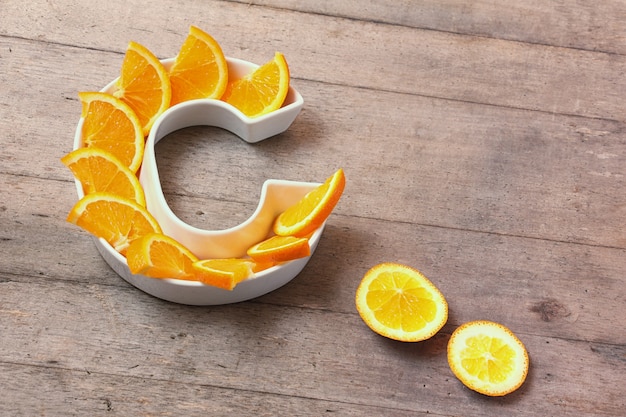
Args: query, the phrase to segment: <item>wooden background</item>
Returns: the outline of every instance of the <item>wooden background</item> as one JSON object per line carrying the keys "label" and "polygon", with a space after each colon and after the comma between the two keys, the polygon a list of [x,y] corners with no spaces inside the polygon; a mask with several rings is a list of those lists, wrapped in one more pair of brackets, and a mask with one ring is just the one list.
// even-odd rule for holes
{"label": "wooden background", "polygon": [[[626,394],[626,167],[626,1],[462,0],[294,1],[109,0],[98,2],[0,0],[0,391],[1,416],[177,416],[181,415],[382,416],[563,416],[623,416]],[[58,160],[70,150],[80,111],[77,92],[98,89],[116,77],[128,40],[139,41],[161,58],[174,56],[192,23],[214,35],[227,55],[263,64],[279,49],[290,63],[293,85],[305,97],[305,107],[288,132],[253,146],[215,128],[187,128],[158,144],[159,164],[167,199],[180,217],[203,228],[235,226],[253,213],[265,178],[321,181],[343,166],[347,179],[346,191],[329,222],[317,252],[305,270],[287,286],[254,301],[218,307],[191,307],[162,302],[131,287],[103,262],[87,234],[64,220],[76,198],[72,175]],[[411,345],[377,336],[364,325],[354,308],[354,292],[368,268],[384,261],[402,262],[422,270],[441,290],[451,306],[448,324],[431,340]],[[466,389],[449,371],[445,351],[450,333],[460,324],[475,319],[495,320],[511,328],[528,347],[532,363],[527,381],[518,391],[504,398],[488,398]]]}

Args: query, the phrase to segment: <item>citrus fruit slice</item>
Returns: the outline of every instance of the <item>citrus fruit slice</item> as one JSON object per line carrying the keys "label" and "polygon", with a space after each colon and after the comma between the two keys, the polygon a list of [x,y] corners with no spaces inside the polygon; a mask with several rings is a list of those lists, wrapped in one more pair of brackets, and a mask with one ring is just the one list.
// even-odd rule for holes
{"label": "citrus fruit slice", "polygon": [[345,187],[345,178],[343,170],[339,169],[321,185],[307,194],[297,203],[286,210],[278,216],[273,226],[273,230],[276,235],[303,237],[320,227],[328,217],[338,202],[342,194]]}
{"label": "citrus fruit slice", "polygon": [[128,248],[126,255],[129,268],[133,274],[140,274],[154,278],[170,278],[188,280],[195,280],[195,272],[192,266],[194,262],[198,262],[198,258],[185,247],[174,239],[160,233],[149,233],[132,242]]}
{"label": "citrus fruit slice", "polygon": [[417,270],[404,265],[393,263],[383,263],[373,267],[366,273],[359,286],[356,293],[356,307],[362,319],[373,331],[383,336],[400,341],[413,342],[425,340],[436,334],[447,321],[448,313],[448,308],[446,300],[436,286]]}
{"label": "citrus fruit slice", "polygon": [[168,74],[161,62],[157,59],[155,55],[142,45],[131,41],[128,46],[121,68],[120,76],[116,82],[116,90],[113,94],[128,104],[135,112],[142,126],[143,135],[147,136],[154,121],[169,107],[171,98],[171,86]]}
{"label": "citrus fruit slice", "polygon": [[82,184],[83,192],[86,194],[97,192],[108,192],[123,197],[128,198],[145,207],[145,195],[138,179],[133,172],[111,153],[102,149],[90,147],[91,148],[81,148],[73,151],[61,158],[61,162],[71,170],[77,180]]}
{"label": "citrus fruit slice", "polygon": [[447,353],[449,365],[452,371],[459,380],[470,389],[489,396],[501,396],[513,392],[522,385],[526,378],[529,366],[529,358],[525,346],[510,330],[501,324],[488,321],[474,321],[463,324],[454,331],[448,343]]}
{"label": "citrus fruit slice", "polygon": [[228,81],[228,66],[220,45],[208,34],[195,26],[191,26],[189,33],[182,46],[169,72],[172,92],[170,106],[174,105],[187,100],[204,98],[217,99],[221,98],[226,88]]}
{"label": "citrus fruit slice", "polygon": [[253,274],[254,262],[248,259],[238,258],[229,258],[227,259],[215,259],[201,260],[193,264],[196,274],[196,279],[205,284],[228,290],[232,290],[237,284],[251,276]]}
{"label": "citrus fruit slice", "polygon": [[82,228],[96,236],[105,240],[116,250],[124,255],[129,245],[135,240],[148,233],[155,232],[161,232],[160,226],[151,214],[144,207],[129,199],[105,192],[96,192],[87,195],[77,202],[68,214],[67,221]]}
{"label": "citrus fruit slice", "polygon": [[276,52],[274,58],[270,61],[261,66],[251,73],[237,80],[229,80],[228,85],[222,99],[235,107],[248,117],[257,117],[271,112],[280,108],[284,102],[288,92],[290,80],[289,67],[282,53]]}
{"label": "citrus fruit slice", "polygon": [[140,122],[135,113],[128,105],[121,100],[109,94],[100,92],[80,92],[79,97],[82,104],[82,114],[83,122],[81,130],[84,147],[94,147],[106,150],[114,155],[133,172],[137,171],[142,161],[144,149],[144,138]]}
{"label": "citrus fruit slice", "polygon": [[276,266],[276,262],[269,261],[265,262],[258,261],[254,261],[254,266],[253,264],[252,270],[254,273],[258,273],[266,270],[275,266]]}
{"label": "citrus fruit slice", "polygon": [[247,249],[247,255],[257,263],[273,263],[284,262],[308,256],[310,255],[310,248],[307,238],[300,238],[292,236],[273,236]]}

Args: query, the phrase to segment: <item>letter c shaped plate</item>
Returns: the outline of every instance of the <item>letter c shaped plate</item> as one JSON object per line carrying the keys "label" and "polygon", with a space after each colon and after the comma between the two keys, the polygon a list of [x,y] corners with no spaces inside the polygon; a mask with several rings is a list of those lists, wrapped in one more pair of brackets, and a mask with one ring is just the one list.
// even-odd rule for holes
{"label": "letter c shaped plate", "polygon": [[[281,180],[268,180],[263,184],[259,204],[251,217],[241,224],[228,229],[215,231],[199,229],[185,223],[174,214],[166,202],[161,186],[155,158],[155,145],[162,138],[175,131],[186,127],[202,125],[219,127],[227,130],[249,143],[255,143],[285,131],[295,119],[303,105],[302,96],[291,86],[286,99],[281,109],[257,118],[249,118],[230,105],[219,100],[195,100],[181,103],[168,109],[155,122],[148,137],[139,176],[146,198],[147,208],[159,223],[165,234],[177,240],[188,248],[201,259],[237,257],[245,256],[247,248],[267,237],[276,216],[299,200],[320,183],[300,182]],[[275,290],[292,280],[306,265],[310,257],[298,259],[275,266],[255,274],[229,291],[197,282],[173,279],[157,279],[131,273],[125,258],[112,248],[105,240],[95,238],[96,246],[105,261],[125,280],[139,289],[158,298],[177,303],[192,305],[214,305],[234,303],[251,299]],[[232,58],[227,58],[230,76],[239,77],[256,69],[258,65]],[[321,225],[309,239],[312,256],[318,244],[325,225]],[[73,149],[83,147],[82,132],[83,118],[78,122]],[[81,183],[75,182],[79,198],[84,196]],[[114,80],[101,91],[111,92],[114,87]],[[172,64],[173,58],[161,61],[167,68]]]}

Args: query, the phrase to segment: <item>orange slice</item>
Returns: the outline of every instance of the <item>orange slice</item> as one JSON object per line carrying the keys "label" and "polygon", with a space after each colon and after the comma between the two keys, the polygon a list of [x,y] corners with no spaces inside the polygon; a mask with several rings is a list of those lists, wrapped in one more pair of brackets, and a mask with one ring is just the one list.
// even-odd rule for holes
{"label": "orange slice", "polygon": [[129,245],[135,240],[151,232],[161,232],[160,227],[155,219],[144,207],[129,199],[105,192],[97,192],[87,195],[77,202],[68,214],[67,221],[84,229],[96,236],[105,239],[116,250],[124,255]]}
{"label": "orange slice", "polygon": [[188,280],[195,280],[196,274],[192,266],[194,262],[198,262],[198,258],[184,246],[174,239],[165,235],[158,233],[149,233],[131,243],[126,253],[127,261],[130,271],[134,274],[140,274],[155,278],[170,278]]}
{"label": "orange slice", "polygon": [[382,263],[372,268],[366,273],[359,286],[356,293],[356,307],[362,319],[373,331],[383,336],[400,341],[413,342],[425,340],[436,334],[447,321],[448,313],[448,306],[446,300],[436,286],[417,270],[404,265],[393,263]]}
{"label": "orange slice", "polygon": [[229,258],[227,259],[215,259],[201,260],[193,264],[196,274],[196,278],[205,284],[228,290],[232,290],[237,284],[251,276],[253,274],[254,262],[248,259],[238,258]]}
{"label": "orange slice", "polygon": [[286,210],[278,216],[273,226],[273,230],[276,235],[303,237],[314,231],[321,226],[331,213],[339,200],[345,187],[345,178],[343,170],[339,169],[321,185],[306,195],[297,203]]}
{"label": "orange slice", "polygon": [[292,236],[274,236],[255,245],[248,249],[247,255],[257,263],[273,263],[284,262],[308,256],[310,255],[310,249],[307,238],[299,238]]}
{"label": "orange slice", "polygon": [[145,196],[142,187],[134,173],[117,158],[109,152],[98,148],[79,148],[61,158],[61,162],[71,170],[75,177],[82,185],[83,190],[85,194],[97,192],[108,192],[123,197],[128,198],[145,207]]}
{"label": "orange slice", "polygon": [[161,62],[145,47],[135,42],[130,42],[127,49],[121,68],[120,76],[116,82],[117,89],[113,94],[128,104],[135,112],[141,124],[144,136],[147,136],[155,120],[169,107],[171,98],[171,86],[168,74]]}
{"label": "orange slice", "polygon": [[82,113],[83,123],[82,128],[83,144],[87,147],[94,147],[106,150],[114,155],[133,172],[137,171],[142,161],[144,149],[144,138],[140,122],[135,113],[125,102],[109,94],[98,92],[81,92],[78,97],[82,103]]}
{"label": "orange slice", "polygon": [[252,270],[254,273],[258,273],[266,270],[267,269],[274,267],[278,263],[270,261],[266,262],[254,261],[254,264]]}
{"label": "orange slice", "polygon": [[501,324],[488,321],[474,321],[463,324],[454,331],[448,343],[447,354],[450,367],[452,371],[459,380],[470,389],[489,396],[502,396],[512,392],[519,388],[525,380],[529,370],[529,358],[525,346],[510,330]]}
{"label": "orange slice", "polygon": [[180,50],[169,72],[172,92],[170,106],[174,105],[187,100],[208,98],[213,99],[220,99],[226,88],[228,81],[228,66],[220,45],[209,35],[195,26],[191,26],[189,33]]}
{"label": "orange slice", "polygon": [[284,102],[288,92],[290,80],[289,67],[282,53],[276,52],[274,59],[266,63],[251,73],[237,80],[230,80],[222,99],[237,108],[248,117],[257,117],[271,112],[280,108]]}

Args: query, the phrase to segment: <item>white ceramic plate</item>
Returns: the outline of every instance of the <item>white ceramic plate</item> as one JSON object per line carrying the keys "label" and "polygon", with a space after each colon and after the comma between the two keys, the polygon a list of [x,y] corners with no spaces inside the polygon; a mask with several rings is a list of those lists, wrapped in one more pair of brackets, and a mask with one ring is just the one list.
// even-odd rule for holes
{"label": "white ceramic plate", "polygon": [[[175,215],[165,201],[159,179],[154,152],[154,147],[159,140],[178,129],[199,125],[214,126],[226,129],[248,142],[255,143],[285,131],[291,125],[303,106],[302,96],[291,86],[283,107],[269,114],[256,118],[248,118],[235,108],[219,100],[195,100],[181,103],[167,110],[154,124],[147,141],[139,177],[146,195],[147,207],[159,222],[165,234],[179,241],[202,259],[213,258],[239,257],[244,255],[247,248],[267,237],[275,217],[320,184],[279,180],[267,180],[263,185],[258,207],[249,219],[240,225],[229,229],[214,231],[200,229],[186,224]],[[195,282],[173,279],[157,279],[131,273],[125,258],[116,251],[104,239],[95,239],[96,245],[104,260],[126,281],[145,292],[159,298],[176,303],[192,305],[213,305],[233,303],[248,300],[268,293],[284,285],[300,273],[309,260],[311,256],[281,264],[255,274],[247,280],[240,283],[231,291]],[[259,67],[249,62],[227,57],[230,73],[238,77]],[[318,244],[324,228],[323,224],[313,234],[309,240],[312,256]],[[81,130],[83,122],[82,118],[78,123],[74,143],[74,150],[83,146]],[[84,196],[81,184],[77,180],[76,185],[79,198]],[[109,92],[114,89],[115,79],[101,91]],[[172,63],[173,59],[162,61],[167,68]]]}

